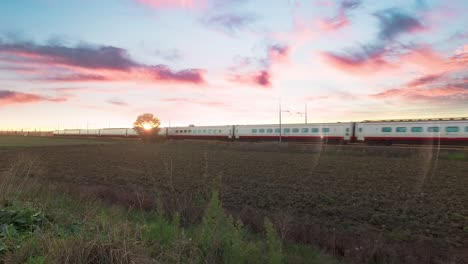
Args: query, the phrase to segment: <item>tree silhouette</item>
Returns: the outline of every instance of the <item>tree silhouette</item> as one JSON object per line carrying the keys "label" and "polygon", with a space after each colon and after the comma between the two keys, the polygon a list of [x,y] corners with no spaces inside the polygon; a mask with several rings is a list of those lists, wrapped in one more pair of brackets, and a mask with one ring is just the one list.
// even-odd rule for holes
{"label": "tree silhouette", "polygon": [[153,114],[149,113],[145,113],[140,115],[139,115],[136,120],[133,124],[133,127],[142,138],[143,139],[149,139],[154,138],[158,135],[160,122],[158,118],[156,118]]}

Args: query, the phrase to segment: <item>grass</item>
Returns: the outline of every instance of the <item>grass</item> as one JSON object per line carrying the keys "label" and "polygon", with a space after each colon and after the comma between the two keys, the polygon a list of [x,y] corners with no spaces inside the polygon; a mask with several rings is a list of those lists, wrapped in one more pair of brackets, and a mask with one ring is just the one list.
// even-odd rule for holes
{"label": "grass", "polygon": [[145,263],[310,263],[338,263],[338,261],[306,246],[283,244],[269,219],[265,218],[265,232],[255,234],[243,226],[242,222],[225,213],[217,191],[213,192],[211,199],[207,205],[201,223],[187,226],[182,225],[178,214],[168,215],[160,208],[146,210],[136,207],[126,208],[106,203],[83,194],[79,195],[65,192],[58,186],[43,184],[29,177],[35,162],[25,158],[19,160],[11,169],[0,174],[0,263]]}
{"label": "grass", "polygon": [[130,142],[127,140],[118,139],[84,138],[74,138],[52,137],[30,136],[0,136],[0,149],[8,149],[22,147],[29,147],[52,146],[77,145],[85,145],[104,144],[108,144],[126,142]]}

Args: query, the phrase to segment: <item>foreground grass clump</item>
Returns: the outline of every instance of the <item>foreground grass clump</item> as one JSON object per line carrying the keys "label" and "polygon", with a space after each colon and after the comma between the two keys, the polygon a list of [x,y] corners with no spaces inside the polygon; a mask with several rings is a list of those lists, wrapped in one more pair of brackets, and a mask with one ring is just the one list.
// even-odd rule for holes
{"label": "foreground grass clump", "polygon": [[200,224],[186,227],[181,226],[178,214],[169,217],[160,211],[146,211],[134,208],[126,208],[105,204],[98,200],[86,200],[66,194],[61,194],[47,188],[25,193],[16,190],[15,200],[5,200],[0,206],[0,263],[179,263],[284,263],[291,259],[291,263],[313,263],[305,255],[297,254],[298,249],[291,247],[291,255],[285,254],[280,240],[270,221],[265,218],[265,234],[251,234],[239,220],[235,220],[224,213],[218,193],[214,192]]}

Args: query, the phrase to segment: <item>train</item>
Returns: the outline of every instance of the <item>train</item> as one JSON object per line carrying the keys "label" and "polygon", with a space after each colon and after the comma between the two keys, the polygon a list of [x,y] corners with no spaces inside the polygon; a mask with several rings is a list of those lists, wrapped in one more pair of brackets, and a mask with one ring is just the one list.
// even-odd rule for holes
{"label": "train", "polygon": [[[159,135],[174,140],[184,139],[203,140],[252,141],[310,142],[317,142],[341,144],[354,143],[381,144],[389,145],[396,144],[428,144],[451,145],[468,145],[468,118],[417,119],[393,120],[369,120],[356,122],[289,124],[232,125],[216,126],[202,126],[164,127],[159,129]],[[53,132],[53,136],[81,136],[104,137],[138,137],[137,132],[131,128],[110,128],[106,129],[73,129],[57,130]]]}

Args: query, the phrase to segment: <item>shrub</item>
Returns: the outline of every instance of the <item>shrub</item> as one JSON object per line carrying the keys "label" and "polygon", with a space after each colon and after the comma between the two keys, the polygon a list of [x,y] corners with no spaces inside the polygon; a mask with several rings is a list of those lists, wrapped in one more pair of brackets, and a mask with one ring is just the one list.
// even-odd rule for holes
{"label": "shrub", "polygon": [[267,263],[274,264],[279,264],[283,262],[282,245],[282,244],[277,233],[274,229],[272,222],[267,218],[265,218],[265,222],[264,223],[267,246],[267,247],[268,256]]}
{"label": "shrub", "polygon": [[251,256],[246,253],[253,252],[252,250],[247,250],[246,246],[248,244],[245,238],[245,232],[242,224],[240,220],[235,223],[232,216],[226,216],[224,212],[217,192],[213,192],[212,197],[205,212],[202,222],[199,241],[206,258],[208,262],[221,262],[223,259],[225,263],[245,263]]}

